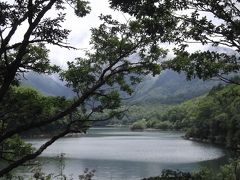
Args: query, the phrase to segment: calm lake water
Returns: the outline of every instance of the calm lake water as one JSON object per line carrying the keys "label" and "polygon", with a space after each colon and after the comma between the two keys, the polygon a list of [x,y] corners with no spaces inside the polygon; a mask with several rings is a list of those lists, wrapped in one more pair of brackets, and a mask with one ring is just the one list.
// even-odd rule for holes
{"label": "calm lake water", "polygon": [[[68,175],[72,175],[74,179],[87,168],[97,170],[93,179],[102,180],[112,179],[117,180],[128,180],[140,179],[145,177],[156,176],[160,174],[161,170],[166,169],[171,169],[187,171],[193,171],[198,170],[205,166],[216,170],[221,165],[227,162],[227,158],[225,150],[208,144],[204,144],[186,140],[181,137],[183,134],[178,132],[166,131],[136,132],[132,132],[127,129],[121,128],[91,128],[85,136],[73,138],[64,138],[59,140],[45,151],[39,159],[44,165],[43,171],[51,173],[59,173],[59,159],[55,158],[62,153],[66,154],[64,162],[65,166],[64,173]],[[34,146],[38,146],[45,141],[42,139],[36,139],[30,141]]]}

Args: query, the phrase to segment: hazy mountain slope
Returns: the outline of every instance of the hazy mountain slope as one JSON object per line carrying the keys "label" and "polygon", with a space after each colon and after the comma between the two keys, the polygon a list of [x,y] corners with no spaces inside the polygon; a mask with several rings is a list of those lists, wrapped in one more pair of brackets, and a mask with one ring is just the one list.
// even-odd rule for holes
{"label": "hazy mountain slope", "polygon": [[[133,97],[128,100],[128,103],[135,104],[168,104],[179,103],[191,98],[202,95],[210,90],[211,88],[219,83],[218,81],[204,81],[197,79],[191,81],[187,81],[184,74],[179,74],[173,71],[167,70],[158,76],[153,78],[154,77],[146,77],[144,81],[136,88],[136,92]],[[26,80],[22,78],[22,84],[33,87],[37,89],[43,93],[47,95],[63,96],[70,97],[74,95],[70,89],[65,86],[63,82],[58,79],[56,75],[49,76],[30,72],[25,75]]]}
{"label": "hazy mountain slope", "polygon": [[183,74],[179,74],[175,72],[168,70],[161,74],[157,77],[153,78],[148,78],[143,82],[139,85],[136,95],[131,99],[131,103],[137,104],[145,103],[143,104],[150,103],[159,103],[166,104],[179,103],[197,96],[199,96],[207,92],[214,86],[220,83],[220,81],[203,81],[199,79],[194,79],[191,81],[187,81],[185,75]]}
{"label": "hazy mountain slope", "polygon": [[74,95],[70,88],[67,88],[64,84],[63,82],[58,79],[57,75],[53,75],[49,76],[49,75],[40,74],[32,72],[30,72],[25,74],[25,78],[21,78],[21,83],[26,86],[30,86],[40,91],[44,94],[52,96],[60,96],[71,97]]}

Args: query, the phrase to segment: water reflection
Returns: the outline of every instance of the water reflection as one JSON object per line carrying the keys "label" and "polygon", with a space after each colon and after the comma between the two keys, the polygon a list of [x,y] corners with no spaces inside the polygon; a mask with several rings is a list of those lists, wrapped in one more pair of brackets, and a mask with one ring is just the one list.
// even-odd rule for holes
{"label": "water reflection", "polygon": [[[211,168],[218,168],[220,164],[224,164],[227,159],[223,150],[214,146],[190,141],[180,138],[184,134],[177,132],[129,132],[128,129],[107,128],[99,128],[95,129],[91,129],[86,136],[79,138],[64,138],[60,140],[44,152],[41,158],[40,158],[44,165],[44,170],[48,172],[58,172],[58,161],[55,157],[61,153],[65,153],[65,174],[71,174],[75,177],[82,172],[85,168],[94,169],[96,170],[96,179],[138,179],[151,176],[159,175],[162,169],[176,169],[188,171],[197,170],[204,166]],[[31,141],[36,147],[45,140],[33,140]]]}

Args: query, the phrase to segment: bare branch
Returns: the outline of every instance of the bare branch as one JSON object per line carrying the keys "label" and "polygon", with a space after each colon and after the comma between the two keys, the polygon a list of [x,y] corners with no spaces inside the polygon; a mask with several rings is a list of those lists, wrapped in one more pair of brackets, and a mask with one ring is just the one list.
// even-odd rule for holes
{"label": "bare branch", "polygon": [[240,83],[237,82],[233,80],[226,78],[219,74],[216,76],[220,78],[219,79],[225,82],[226,83],[231,84],[240,85]]}

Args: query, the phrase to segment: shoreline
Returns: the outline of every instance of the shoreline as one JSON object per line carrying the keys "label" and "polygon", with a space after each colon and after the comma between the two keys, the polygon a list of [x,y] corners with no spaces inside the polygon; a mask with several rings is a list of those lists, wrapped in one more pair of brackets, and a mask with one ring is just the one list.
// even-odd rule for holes
{"label": "shoreline", "polygon": [[185,134],[187,133],[183,130],[167,129],[159,129],[153,128],[137,129],[132,129],[128,128],[132,131],[136,131],[140,132],[147,131],[172,131],[184,133],[183,137],[182,135],[181,137],[186,140],[190,140],[190,141],[202,143],[206,144],[215,145],[228,150],[232,151],[236,153],[240,153],[240,146],[239,144],[237,148],[229,147],[224,143],[218,142],[214,142],[209,139],[203,139],[192,137],[187,137]]}
{"label": "shoreline", "polygon": [[213,142],[209,139],[203,139],[191,137],[182,136],[184,139],[189,140],[194,142],[198,142],[200,143],[213,145],[218,146],[227,150],[229,150],[235,153],[240,153],[240,146],[236,147],[238,148],[228,147],[225,143],[217,142]]}
{"label": "shoreline", "polygon": [[[188,137],[184,134],[187,133],[183,130],[169,129],[158,129],[154,128],[136,129],[131,129],[129,125],[107,125],[109,126],[104,126],[98,127],[100,126],[92,127],[93,128],[128,128],[130,131],[135,132],[156,132],[161,132],[159,131],[165,132],[169,131],[176,132],[184,133],[183,137],[182,135],[181,137],[184,139],[196,142],[207,144],[215,145],[220,147],[226,149],[233,151],[237,153],[240,153],[240,145],[238,145],[238,148],[228,147],[227,146],[225,143],[218,142],[214,142],[209,139],[203,139],[192,137]],[[52,135],[48,134],[37,134],[39,135],[29,136],[23,136],[24,139],[33,139],[31,138],[38,139],[43,139],[52,137]],[[64,136],[63,138],[74,137],[82,137],[80,136],[87,134],[85,133],[72,133]]]}

